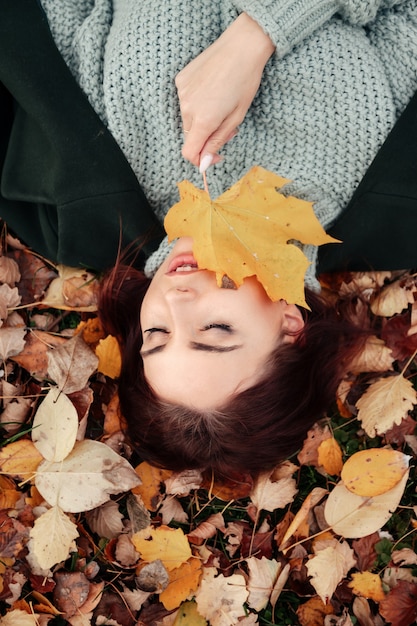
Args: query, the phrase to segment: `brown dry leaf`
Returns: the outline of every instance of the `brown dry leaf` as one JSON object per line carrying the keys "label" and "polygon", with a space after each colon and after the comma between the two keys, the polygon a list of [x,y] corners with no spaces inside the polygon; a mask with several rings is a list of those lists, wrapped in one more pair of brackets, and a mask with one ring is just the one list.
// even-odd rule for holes
{"label": "brown dry leaf", "polygon": [[56,269],[60,275],[51,282],[44,297],[41,301],[42,305],[64,310],[74,310],[82,312],[93,312],[97,311],[97,299],[98,283],[94,274],[79,268],[73,268],[62,265],[57,265]]}
{"label": "brown dry leaf", "polygon": [[359,496],[353,493],[346,488],[342,481],[336,485],[327,499],[324,512],[327,523],[332,527],[334,532],[346,538],[357,538],[364,537],[380,529],[390,518],[398,506],[404,491],[409,474],[408,470],[394,488],[378,496],[370,497]]}
{"label": "brown dry leaf", "polygon": [[137,588],[142,591],[160,594],[169,585],[169,577],[168,572],[161,560],[157,559],[149,563],[141,561],[136,569],[136,576],[135,580]]}
{"label": "brown dry leaf", "polygon": [[65,394],[60,392],[58,388],[51,387],[39,407],[34,417],[32,433],[32,439],[36,447],[45,459],[54,462],[61,462],[71,451],[75,443],[78,429],[78,415],[74,406]]}
{"label": "brown dry leaf", "polygon": [[151,594],[149,592],[145,592],[138,589],[131,590],[124,586],[121,594],[124,599],[129,607],[133,611],[139,611],[144,603],[148,598]]}
{"label": "brown dry leaf", "polygon": [[0,325],[2,324],[2,320],[6,320],[9,314],[9,310],[13,308],[18,306],[21,302],[21,297],[16,287],[13,288],[6,284],[2,284],[0,287]]}
{"label": "brown dry leaf", "polygon": [[382,581],[378,574],[374,574],[368,571],[365,572],[357,572],[352,574],[352,580],[348,585],[353,591],[354,595],[365,597],[379,603],[385,596],[382,585]]}
{"label": "brown dry leaf", "polygon": [[271,472],[267,472],[259,475],[250,494],[251,501],[258,511],[263,510],[272,511],[283,508],[293,501],[294,497],[298,491],[296,487],[296,481],[290,476],[280,479],[274,483],[270,480]]}
{"label": "brown dry leaf", "polygon": [[331,431],[327,425],[322,425],[316,422],[308,431],[301,450],[297,456],[297,458],[301,465],[312,465],[315,467],[319,466],[318,455],[318,448],[323,441],[332,437]]}
{"label": "brown dry leaf", "polygon": [[28,371],[30,375],[38,381],[42,381],[47,378],[48,364],[47,353],[50,348],[62,345],[66,343],[69,339],[42,331],[32,330],[27,334],[24,349],[16,356],[12,357],[12,360]]}
{"label": "brown dry leaf", "polygon": [[409,548],[404,548],[402,549],[393,551],[391,555],[392,560],[395,564],[404,565],[417,565],[417,555],[414,551]]}
{"label": "brown dry leaf", "polygon": [[141,481],[141,483],[131,491],[135,494],[140,495],[146,508],[150,511],[156,511],[164,496],[161,494],[161,487],[165,479],[166,479],[171,475],[170,471],[154,467],[146,462],[143,462],[134,469]]}
{"label": "brown dry leaf", "polygon": [[325,616],[333,613],[334,609],[331,603],[324,604],[319,596],[314,596],[298,607],[297,612],[297,617],[301,626],[323,626]]}
{"label": "brown dry leaf", "polygon": [[26,329],[17,327],[10,328],[8,327],[2,327],[0,330],[0,359],[4,361],[21,353],[25,346],[25,341]]}
{"label": "brown dry leaf", "polygon": [[356,355],[349,365],[349,370],[354,374],[369,372],[385,372],[393,369],[394,358],[391,350],[386,345],[384,341],[373,335],[367,338],[365,344],[360,353]]}
{"label": "brown dry leaf", "polygon": [[116,392],[111,399],[107,406],[105,410],[103,429],[104,434],[108,436],[112,435],[120,431],[125,429],[125,424],[122,416],[120,410],[120,403],[118,393]]}
{"label": "brown dry leaf", "polygon": [[234,574],[226,578],[221,574],[217,575],[217,568],[210,567],[205,569],[203,577],[195,596],[199,613],[207,619],[211,626],[228,626],[238,623],[239,618],[247,615],[243,604],[247,601],[248,593],[244,577],[238,574]]}
{"label": "brown dry leaf", "polygon": [[132,567],[137,563],[139,559],[139,555],[135,549],[130,539],[130,535],[124,534],[120,534],[117,538],[114,552],[117,562],[123,567],[128,568]]}
{"label": "brown dry leaf", "polygon": [[380,613],[385,620],[393,626],[409,626],[415,623],[417,612],[417,584],[404,581],[400,581],[397,586],[392,589],[379,604],[379,609]]}
{"label": "brown dry leaf", "polygon": [[4,380],[2,382],[2,397],[4,409],[0,415],[0,423],[2,428],[9,434],[15,434],[26,420],[34,404],[35,400],[32,398],[25,397],[20,395],[22,392],[22,387],[13,385]]}
{"label": "brown dry leaf", "polygon": [[116,537],[124,530],[123,517],[116,502],[112,500],[110,500],[99,507],[91,510],[86,513],[86,519],[91,530],[96,533],[99,537],[103,537],[109,539]]}
{"label": "brown dry leaf", "polygon": [[191,558],[179,567],[169,572],[169,583],[165,590],[160,594],[159,599],[167,610],[172,610],[180,606],[180,604],[190,596],[191,592],[195,591],[198,587],[202,572],[202,565],[200,560],[196,558]]}
{"label": "brown dry leaf", "polygon": [[289,539],[306,520],[310,511],[319,503],[328,492],[327,490],[320,487],[315,487],[308,495],[303,502],[299,510],[290,524],[282,539],[279,549],[283,551]]}
{"label": "brown dry leaf", "polygon": [[21,439],[5,446],[0,449],[0,467],[1,471],[14,477],[26,479],[34,476],[39,465],[43,458],[39,451],[36,448],[33,442],[27,439]]}
{"label": "brown dry leaf", "polygon": [[15,260],[9,257],[1,256],[0,259],[0,283],[5,283],[11,287],[14,287],[16,283],[20,281],[21,276],[20,272],[19,267]]}
{"label": "brown dry leaf", "polygon": [[309,263],[300,249],[290,242],[294,240],[307,244],[319,245],[337,241],[326,234],[315,215],[311,203],[292,197],[286,197],[276,191],[289,181],[256,165],[240,180],[213,202],[206,192],[195,187],[187,181],[178,184],[181,200],[170,209],[164,223],[169,240],[188,235],[194,239],[193,251],[199,267],[216,272],[218,285],[221,286],[222,277],[226,274],[237,286],[241,286],[245,277],[256,276],[273,302],[282,299],[308,308],[304,298],[304,276]]}
{"label": "brown dry leaf", "polygon": [[414,294],[417,290],[416,277],[408,276],[408,277],[400,279],[388,285],[382,289],[380,293],[376,296],[371,305],[371,310],[376,316],[391,317],[407,308],[409,304],[414,304]]}
{"label": "brown dry leaf", "polygon": [[142,559],[149,562],[160,559],[168,571],[178,568],[189,559],[192,555],[190,546],[186,537],[181,529],[175,529],[165,526],[161,526],[157,528],[146,529],[135,534],[132,538],[132,542],[136,549],[141,555]]}
{"label": "brown dry leaf", "polygon": [[356,494],[362,496],[376,496],[386,492],[393,488],[401,479],[408,470],[410,457],[399,451],[386,448],[372,448],[372,449],[360,451],[350,456],[344,465],[341,473],[341,477],[347,489]]}
{"label": "brown dry leaf", "polygon": [[57,385],[62,392],[69,394],[81,390],[86,386],[91,375],[96,371],[98,363],[98,359],[84,341],[80,335],[76,335],[61,346],[47,352],[48,363],[48,375]]}
{"label": "brown dry leaf", "polygon": [[311,583],[322,600],[325,604],[332,597],[337,586],[347,575],[350,570],[355,566],[356,562],[353,551],[346,541],[338,542],[335,538],[333,544],[325,548],[315,551],[315,556],[310,559],[306,565],[308,573],[311,578]]}
{"label": "brown dry leaf", "polygon": [[76,443],[72,451],[63,461],[54,463],[45,460],[39,465],[35,479],[35,485],[46,501],[52,505],[59,505],[65,512],[76,513],[86,511],[98,507],[109,499],[111,495],[129,491],[138,484],[139,478],[128,461],[116,453],[103,443],[87,439]]}
{"label": "brown dry leaf", "polygon": [[86,601],[88,597],[90,588],[90,584],[88,580],[82,572],[65,572],[61,571],[56,573],[56,586],[54,592],[54,602],[57,607],[64,615],[67,620],[77,613]]}
{"label": "brown dry leaf", "polygon": [[53,506],[39,517],[35,522],[33,527],[30,531],[29,551],[35,558],[41,569],[48,570],[56,564],[67,559],[74,540],[79,536],[76,526],[64,512],[57,506]]}
{"label": "brown dry leaf", "polygon": [[247,587],[249,592],[248,603],[249,607],[258,612],[266,608],[281,569],[281,564],[274,559],[268,559],[263,556],[261,560],[255,557],[249,557],[246,561],[249,572],[249,579]]}
{"label": "brown dry leaf", "polygon": [[333,476],[336,475],[340,475],[343,465],[342,451],[338,443],[334,437],[331,437],[321,442],[318,449],[318,464],[323,467],[326,473]]}
{"label": "brown dry leaf", "polygon": [[188,513],[184,510],[179,502],[176,497],[171,496],[164,499],[161,506],[158,511],[158,514],[161,516],[163,525],[167,525],[173,521],[177,522],[181,524],[187,524],[189,520],[188,519]]}
{"label": "brown dry leaf", "polygon": [[221,513],[217,513],[210,516],[187,535],[190,543],[197,545],[202,545],[204,541],[216,535],[217,530],[222,530],[220,531],[225,532],[225,523],[223,515]]}
{"label": "brown dry leaf", "polygon": [[121,359],[121,354],[119,344],[116,338],[110,335],[109,335],[104,339],[100,339],[96,348],[95,353],[98,358],[98,371],[107,376],[113,379],[117,378],[120,376],[122,360]]}
{"label": "brown dry leaf", "polygon": [[356,403],[358,410],[358,414],[357,418],[360,420],[365,431],[371,438],[384,433],[390,429],[395,424],[399,425],[404,418],[417,402],[417,393],[413,386],[411,381],[399,374],[385,378],[381,378],[371,384],[367,390]]}
{"label": "brown dry leaf", "polygon": [[202,476],[200,471],[196,470],[184,470],[184,471],[172,474],[164,480],[167,494],[174,495],[181,497],[189,495],[191,491],[199,489],[202,483]]}

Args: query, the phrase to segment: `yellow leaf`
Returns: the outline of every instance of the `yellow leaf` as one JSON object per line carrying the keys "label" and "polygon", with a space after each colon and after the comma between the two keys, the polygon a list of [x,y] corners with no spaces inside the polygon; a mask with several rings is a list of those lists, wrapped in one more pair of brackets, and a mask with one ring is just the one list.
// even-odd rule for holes
{"label": "yellow leaf", "polygon": [[191,592],[195,591],[198,587],[202,571],[200,559],[192,558],[178,567],[169,572],[169,583],[166,589],[159,595],[159,599],[167,610],[172,610],[180,606],[183,601],[187,599]]}
{"label": "yellow leaf", "polygon": [[0,450],[0,470],[4,473],[14,476],[21,477],[26,479],[29,477],[34,476],[39,465],[43,458],[41,454],[36,448],[33,442],[29,440],[23,439],[7,445]]}
{"label": "yellow leaf", "polygon": [[21,493],[16,490],[15,484],[11,479],[6,476],[0,476],[0,509],[6,509],[13,508],[20,497]]}
{"label": "yellow leaf", "polygon": [[319,465],[322,465],[327,474],[332,475],[339,475],[343,466],[342,451],[337,441],[332,437],[321,442],[318,449],[318,459]]}
{"label": "yellow leaf", "polygon": [[64,512],[58,507],[52,507],[38,518],[30,532],[31,541],[29,543],[29,550],[34,556],[42,569],[49,569],[59,562],[65,561],[68,557],[72,543],[79,535],[76,526]]}
{"label": "yellow leaf", "polygon": [[331,492],[326,502],[324,513],[326,521],[332,528],[334,532],[346,538],[358,538],[369,535],[378,530],[388,521],[398,506],[405,488],[409,473],[407,470],[399,483],[389,491],[377,496],[371,497],[360,496],[349,491],[341,481]]}
{"label": "yellow leaf", "polygon": [[175,529],[165,526],[161,526],[146,532],[145,538],[143,532],[139,532],[132,536],[132,542],[136,549],[141,555],[142,559],[149,562],[160,559],[168,571],[178,568],[189,559],[192,555],[190,546],[186,537],[181,529]]}
{"label": "yellow leaf", "polygon": [[381,580],[379,575],[367,571],[365,572],[352,573],[352,580],[348,585],[353,591],[355,595],[363,597],[379,602],[384,599],[385,595],[383,589]]}
{"label": "yellow leaf", "polygon": [[350,457],[344,465],[341,473],[341,477],[347,489],[356,494],[362,496],[376,496],[386,492],[393,488],[401,479],[408,469],[410,457],[399,451],[384,448],[382,449],[375,448],[357,452]]}
{"label": "yellow leaf", "polygon": [[119,345],[116,338],[110,335],[103,339],[100,340],[96,348],[95,353],[99,360],[98,371],[107,376],[114,379],[119,377],[121,369],[121,354]]}
{"label": "yellow leaf", "polygon": [[131,491],[135,494],[140,495],[146,508],[150,511],[156,511],[163,497],[161,490],[161,485],[166,478],[171,475],[171,471],[155,467],[146,462],[143,462],[134,469],[141,481],[141,483]]}
{"label": "yellow leaf", "polygon": [[282,552],[284,550],[288,541],[291,537],[304,522],[307,518],[311,509],[318,504],[323,497],[328,493],[326,489],[319,487],[315,487],[308,495],[303,502],[299,510],[285,533],[280,545],[279,548]]}
{"label": "yellow leaf", "polygon": [[207,626],[207,622],[198,612],[196,603],[191,601],[183,603],[180,607],[178,611],[174,621],[173,626]]}
{"label": "yellow leaf", "polygon": [[401,374],[380,379],[371,384],[363,396],[357,401],[356,405],[359,410],[357,418],[362,422],[362,426],[370,438],[378,435],[383,434],[393,427],[395,424],[399,425],[404,418],[417,402],[417,393],[410,381],[406,379]]}
{"label": "yellow leaf", "polygon": [[286,197],[276,191],[289,181],[256,165],[239,181],[213,202],[207,192],[196,188],[187,180],[179,184],[180,201],[171,208],[165,219],[165,228],[170,240],[188,235],[194,239],[193,252],[199,267],[216,272],[217,282],[220,287],[223,276],[227,275],[238,287],[242,284],[245,277],[256,276],[272,301],[282,299],[306,307],[304,296],[304,276],[309,263],[302,251],[290,241],[318,245],[337,241],[327,235],[314,214],[311,203],[290,196]]}

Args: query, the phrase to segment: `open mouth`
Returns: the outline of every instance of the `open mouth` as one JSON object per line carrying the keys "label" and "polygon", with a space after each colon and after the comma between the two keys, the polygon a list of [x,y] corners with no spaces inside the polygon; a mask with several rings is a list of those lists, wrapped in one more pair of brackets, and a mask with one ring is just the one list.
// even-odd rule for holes
{"label": "open mouth", "polygon": [[194,272],[199,270],[197,262],[192,254],[182,254],[177,256],[171,261],[169,265],[167,275],[176,275]]}

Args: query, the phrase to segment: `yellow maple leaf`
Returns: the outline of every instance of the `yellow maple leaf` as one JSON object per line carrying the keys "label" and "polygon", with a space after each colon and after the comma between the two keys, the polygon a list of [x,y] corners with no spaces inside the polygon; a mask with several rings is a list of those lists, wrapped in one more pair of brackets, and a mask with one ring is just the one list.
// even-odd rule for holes
{"label": "yellow maple leaf", "polygon": [[356,494],[362,496],[376,496],[384,493],[392,489],[402,478],[408,470],[409,462],[410,457],[399,451],[383,448],[382,449],[374,448],[372,449],[359,451],[351,456],[344,465],[341,473],[341,477],[347,489]]}
{"label": "yellow maple leaf", "polygon": [[348,585],[353,591],[355,595],[374,600],[375,602],[379,602],[384,599],[385,595],[383,589],[381,580],[378,574],[374,574],[368,571],[364,572],[352,573],[352,580]]}
{"label": "yellow maple leaf", "polygon": [[255,275],[272,301],[281,300],[307,307],[304,297],[304,278],[309,262],[298,246],[291,242],[319,245],[337,241],[326,234],[315,215],[311,203],[291,196],[287,197],[276,191],[289,181],[256,165],[239,181],[215,200],[211,200],[207,192],[197,188],[187,181],[179,183],[180,201],[171,208],[165,219],[165,229],[170,240],[188,235],[194,239],[193,252],[199,267],[216,272],[217,283],[220,287],[223,276],[227,275],[238,286],[242,285],[244,278]]}
{"label": "yellow maple leaf", "polygon": [[183,601],[187,599],[191,592],[195,591],[198,587],[202,572],[202,568],[201,561],[196,558],[191,558],[179,567],[169,572],[169,583],[165,590],[159,595],[159,599],[167,610],[172,610],[180,606]]}
{"label": "yellow maple leaf", "polygon": [[134,534],[131,540],[136,549],[141,555],[142,559],[149,562],[159,559],[169,572],[177,568],[190,559],[192,555],[190,546],[186,536],[181,529],[174,529],[163,525],[157,528],[147,529]]}

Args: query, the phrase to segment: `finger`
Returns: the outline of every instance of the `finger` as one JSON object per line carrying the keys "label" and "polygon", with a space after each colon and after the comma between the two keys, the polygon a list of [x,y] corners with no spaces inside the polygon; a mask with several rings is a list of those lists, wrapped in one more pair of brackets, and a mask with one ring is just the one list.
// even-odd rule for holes
{"label": "finger", "polygon": [[[217,153],[213,153],[209,152],[210,146],[210,140],[204,147],[200,156],[199,171],[203,174],[210,166],[216,164],[223,159]],[[238,134],[238,129],[236,128],[228,134],[225,143],[229,141]]]}
{"label": "finger", "polygon": [[199,128],[195,121],[189,133],[185,134],[185,140],[182,151],[184,157],[195,165],[199,165],[201,161],[202,156],[206,154],[217,154],[224,145],[237,134],[237,129],[233,119],[229,117],[220,124],[216,126],[213,132],[209,132],[211,125],[203,126]]}

